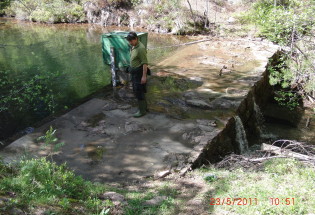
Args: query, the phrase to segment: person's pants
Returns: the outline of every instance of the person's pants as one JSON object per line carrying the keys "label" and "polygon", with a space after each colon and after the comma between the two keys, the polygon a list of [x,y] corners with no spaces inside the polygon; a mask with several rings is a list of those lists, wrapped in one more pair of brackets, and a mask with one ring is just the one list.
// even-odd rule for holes
{"label": "person's pants", "polygon": [[138,82],[134,82],[132,83],[133,89],[133,91],[138,101],[145,100],[146,86],[146,84],[141,84],[141,82],[139,83],[140,82],[136,83]]}
{"label": "person's pants", "polygon": [[142,67],[132,68],[131,71],[131,79],[132,83],[133,91],[138,101],[140,101],[145,100],[146,86],[146,84],[141,84],[141,82],[143,71],[143,67],[141,66]]}

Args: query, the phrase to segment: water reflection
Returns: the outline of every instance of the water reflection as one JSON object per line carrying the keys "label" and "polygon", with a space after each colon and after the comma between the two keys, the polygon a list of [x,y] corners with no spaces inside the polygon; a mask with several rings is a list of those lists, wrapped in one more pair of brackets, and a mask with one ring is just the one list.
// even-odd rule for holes
{"label": "water reflection", "polygon": [[[31,82],[34,77],[43,77],[42,90],[36,95],[27,95],[30,97],[17,104],[13,102],[6,112],[0,110],[0,116],[2,123],[0,126],[0,140],[16,131],[29,125],[38,120],[51,114],[52,109],[55,111],[59,111],[80,101],[84,98],[102,88],[110,83],[110,78],[109,67],[103,64],[101,49],[101,42],[100,38],[102,33],[118,30],[117,28],[101,28],[100,26],[84,24],[64,24],[52,25],[24,22],[19,22],[12,19],[8,19],[0,18],[0,40],[0,72],[3,71],[9,72],[5,75],[1,74],[0,79],[7,78],[11,80],[11,85],[0,85],[1,94],[1,98],[11,96],[12,90],[10,90],[12,85],[17,88],[18,94],[12,95],[17,97],[23,94],[24,84]],[[149,34],[149,41],[148,48],[153,48],[173,44],[178,44],[182,42],[186,42],[188,39],[181,37],[169,36],[163,35]],[[172,53],[176,48],[149,50],[148,55],[149,61],[153,64]],[[53,104],[48,104],[46,96],[53,100]],[[14,106],[21,106],[15,109]],[[0,106],[5,104],[0,102]],[[5,115],[7,120],[3,120]],[[118,29],[121,30],[130,30],[128,29]]]}
{"label": "water reflection", "polygon": [[1,68],[10,70],[12,77],[27,80],[36,75],[44,75],[49,72],[61,74],[56,80],[51,80],[55,83],[52,85],[55,97],[58,104],[58,109],[88,95],[103,86],[109,83],[109,75],[102,61],[100,42],[91,39],[91,37],[86,37],[86,29],[81,27],[61,25],[59,26],[51,26],[26,23],[17,23],[8,21],[1,27],[0,40],[0,44],[4,44],[9,45],[0,50],[0,62]]}

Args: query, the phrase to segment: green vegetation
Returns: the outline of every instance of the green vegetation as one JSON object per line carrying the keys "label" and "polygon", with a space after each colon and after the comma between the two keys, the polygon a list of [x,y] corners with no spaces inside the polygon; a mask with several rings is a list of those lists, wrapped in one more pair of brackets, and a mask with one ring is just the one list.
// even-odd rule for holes
{"label": "green vegetation", "polygon": [[178,14],[174,11],[178,11],[178,9],[180,6],[180,2],[179,0],[175,0],[167,1],[163,0],[165,1],[156,1],[156,3],[152,8],[152,14],[150,15],[149,20],[152,22],[157,21],[155,22],[160,22],[160,21],[164,22],[164,26],[167,28],[171,29],[173,24],[173,20],[175,19]]}
{"label": "green vegetation", "polygon": [[[9,110],[13,112],[18,109],[29,111],[35,110],[40,107],[46,111],[53,112],[57,110],[63,109],[64,105],[68,106],[75,100],[82,98],[99,89],[106,84],[110,83],[107,69],[102,60],[100,47],[99,34],[92,34],[87,38],[85,26],[55,26],[24,24],[14,24],[8,23],[4,29],[0,33],[0,46],[5,45],[1,48],[0,57],[0,82],[1,94],[5,99],[1,98],[0,102],[2,110]],[[44,104],[43,107],[37,103]]]}
{"label": "green vegetation", "polygon": [[12,0],[2,0],[0,3],[0,15],[4,14],[4,9],[8,7],[10,5],[10,1]]}
{"label": "green vegetation", "polygon": [[[152,189],[145,190],[145,192],[126,192],[125,196],[129,199],[128,203],[128,207],[127,205],[124,210],[124,215],[128,215],[153,214],[165,215],[169,214],[173,214],[175,213],[171,213],[175,210],[175,199],[176,197],[179,193],[179,191],[173,188],[171,184],[167,183],[164,183],[159,186]],[[157,196],[166,196],[167,198],[161,202],[161,203],[154,206],[145,205],[144,202],[151,199],[155,198]]]}
{"label": "green vegetation", "polygon": [[[165,215],[176,214],[187,206],[185,202],[191,200],[185,198],[177,183],[169,182],[152,182],[152,186],[135,190],[125,190],[87,181],[77,176],[67,168],[66,164],[58,165],[43,158],[38,159],[24,160],[8,165],[0,162],[0,198],[7,200],[1,203],[0,213],[9,214],[12,208],[18,208],[31,214],[39,208],[49,214],[77,214],[123,214],[129,215],[154,214]],[[234,169],[203,168],[188,174],[195,179],[190,191],[186,186],[185,192],[194,192],[198,193],[195,186],[209,192],[197,194],[196,198],[203,199],[201,207],[208,207],[213,214],[233,214],[238,215],[267,214],[280,215],[284,214],[299,215],[312,213],[315,206],[315,198],[313,194],[315,190],[315,171],[314,167],[306,165],[294,159],[282,159],[278,158],[264,162],[261,167],[249,170],[239,166]],[[120,193],[125,197],[127,203],[122,203],[118,206],[109,200],[102,200],[102,194],[109,191]],[[157,197],[165,196],[166,198],[156,205],[149,205],[144,202]]]}
{"label": "green vegetation", "polygon": [[53,157],[52,157],[54,152],[58,152],[62,146],[64,146],[65,143],[63,142],[59,142],[58,144],[58,139],[55,135],[56,129],[53,129],[50,125],[50,128],[46,131],[45,135],[41,136],[42,137],[37,138],[37,141],[43,141],[43,147],[46,148],[50,148],[48,156],[50,156],[51,160],[52,161],[53,161]]}
{"label": "green vegetation", "polygon": [[277,43],[286,45],[290,43],[292,39],[292,35],[297,36],[310,35],[314,24],[313,16],[315,8],[314,2],[309,0],[305,1],[291,0],[260,0],[253,4],[252,9],[241,18],[241,22],[253,22],[259,26],[260,30],[260,34]]}
{"label": "green vegetation", "polygon": [[[253,170],[249,170],[239,167],[233,170],[217,169],[218,168],[202,169],[198,170],[200,174],[210,173],[217,176],[218,179],[208,181],[209,190],[211,190],[206,197],[211,205],[209,210],[215,214],[242,214],[240,215],[264,214],[283,215],[281,214],[299,215],[313,213],[315,206],[315,169],[293,159],[283,159],[279,158],[270,160],[264,163],[261,169]],[[225,201],[223,204],[223,198]]]}
{"label": "green vegetation", "polygon": [[108,72],[108,67],[103,63],[101,55],[101,47],[98,32],[92,32],[87,35],[87,26],[79,25],[47,25],[27,23],[17,23],[7,19],[5,23],[1,26],[0,37],[0,87],[1,91],[0,100],[0,116],[2,124],[0,126],[0,139],[9,137],[10,133],[29,126],[43,118],[72,106],[87,96],[110,83],[110,76]]}
{"label": "green vegetation", "polygon": [[[13,16],[19,19],[28,20],[37,22],[52,23],[62,23],[85,22],[86,20],[84,9],[84,5],[88,0],[48,0],[44,1],[40,0],[5,0],[0,3],[0,14],[5,14],[9,16]],[[92,2],[101,7],[124,8],[130,8],[138,5],[142,3],[142,0],[89,0]]]}
{"label": "green vegetation", "polygon": [[264,37],[285,47],[285,53],[280,63],[277,68],[270,68],[270,84],[281,86],[283,89],[278,92],[277,100],[282,105],[288,106],[291,109],[298,105],[296,101],[296,96],[292,91],[305,98],[315,100],[315,75],[314,77],[315,68],[314,64],[315,60],[315,52],[313,44],[315,28],[314,16],[315,6],[314,1],[309,0],[305,1],[289,0],[260,0],[253,4],[251,10],[240,18],[240,22],[250,22],[256,24],[260,30],[259,34]]}
{"label": "green vegetation", "polygon": [[268,66],[269,77],[269,81],[272,86],[278,86],[279,89],[275,91],[274,99],[278,102],[279,105],[286,107],[291,110],[293,110],[300,105],[299,104],[300,97],[297,92],[292,89],[291,88],[292,79],[294,78],[291,69],[289,69],[287,65],[288,61],[288,57],[284,56],[282,56],[276,64]]}
{"label": "green vegetation", "polygon": [[195,11],[193,12],[186,8],[181,5],[181,0],[155,0],[152,4],[140,6],[146,9],[151,13],[144,17],[148,25],[148,28],[152,27],[159,28],[161,33],[162,32],[166,33],[171,32],[181,34],[201,33],[206,31],[205,26],[205,22],[207,22],[205,17],[200,15]]}
{"label": "green vegetation", "polygon": [[[165,214],[173,205],[174,199],[179,191],[169,188],[168,184],[164,184],[152,190],[148,189],[146,192],[126,191],[107,187],[98,183],[93,183],[85,180],[81,177],[74,174],[74,172],[68,169],[66,163],[58,166],[52,159],[53,152],[58,151],[65,143],[58,143],[58,139],[55,134],[56,130],[51,127],[46,131],[44,136],[39,137],[37,140],[42,142],[44,147],[49,146],[51,150],[48,155],[52,161],[48,161],[45,157],[37,159],[28,159],[26,155],[19,161],[14,164],[4,164],[0,159],[0,214],[5,213],[10,214],[13,208],[19,208],[26,212],[31,213],[38,208],[44,209],[45,214],[76,214],[74,215],[83,214],[85,215],[90,214],[105,215],[115,208],[113,203],[108,200],[102,200],[101,194],[107,191],[112,190],[122,193],[128,200],[128,205],[124,208],[119,209],[125,213],[130,215],[143,214]],[[149,200],[157,196],[167,196],[167,198],[160,203],[155,205],[143,205],[144,201]],[[3,206],[1,202],[3,196],[6,200]]]}
{"label": "green vegetation", "polygon": [[[0,13],[4,13],[8,16],[12,16],[22,20],[28,20],[36,22],[51,23],[68,23],[87,22],[88,17],[86,17],[85,11],[93,10],[96,17],[101,18],[101,9],[109,10],[109,12],[119,16],[120,16],[122,25],[129,25],[129,16],[133,16],[133,12],[129,13],[131,8],[138,12],[143,9],[147,11],[140,16],[149,30],[157,30],[160,32],[166,33],[170,32],[178,34],[188,34],[205,32],[209,31],[205,27],[208,22],[207,18],[196,11],[190,10],[182,5],[182,0],[152,0],[149,5],[142,0],[56,0],[48,0],[44,1],[40,0],[7,0],[7,3],[0,4]],[[125,11],[123,15],[119,15],[120,11]]]}
{"label": "green vegetation", "polygon": [[[144,191],[129,191],[112,188],[106,186],[98,183],[93,183],[85,180],[75,174],[66,167],[66,164],[58,165],[43,158],[39,159],[23,160],[14,165],[6,165],[0,162],[0,197],[8,200],[1,203],[0,214],[9,214],[13,208],[18,208],[31,214],[39,208],[47,214],[56,214],[81,215],[95,214],[99,215],[110,214],[118,208],[109,200],[101,200],[100,195],[105,192],[112,190],[124,195],[128,203],[124,207],[119,209],[125,214],[131,215],[148,214],[167,214],[173,208],[175,196],[178,194],[178,190],[170,189],[167,183],[153,189],[148,189]],[[150,206],[142,204],[146,201],[160,195],[164,195],[168,197],[159,204]]]}
{"label": "green vegetation", "polygon": [[[103,6],[108,6],[116,8],[132,8],[130,7],[135,6],[142,3],[142,0],[94,0],[98,5]],[[92,1],[93,3],[93,0]]]}
{"label": "green vegetation", "polygon": [[[41,74],[36,75],[28,80],[17,78],[19,77],[12,77],[12,71],[8,70],[0,70],[0,88],[4,90],[2,90],[2,95],[0,102],[0,112],[6,111],[15,112],[25,112],[33,110],[38,111],[40,107],[44,109],[40,110],[42,111],[54,112],[55,108],[54,100],[54,96],[52,92],[52,80],[58,76],[58,74],[49,73]],[[41,105],[41,103],[46,105],[43,108]]]}
{"label": "green vegetation", "polygon": [[[14,198],[10,198],[0,210],[0,212],[5,213],[14,207],[29,211],[34,207],[40,207],[47,208],[50,213],[61,214],[88,214],[83,211],[89,210],[90,214],[96,213],[99,214],[104,207],[110,207],[112,204],[108,201],[102,201],[97,198],[97,195],[104,191],[105,187],[84,180],[80,177],[76,176],[73,172],[68,170],[65,164],[59,166],[56,164],[48,161],[44,158],[39,159],[23,160],[16,165],[2,168],[0,186],[0,196],[6,196],[10,193],[14,193]],[[77,207],[79,206],[84,208]]]}
{"label": "green vegetation", "polygon": [[5,10],[6,14],[10,16],[14,16],[20,19],[27,19],[33,21],[50,23],[69,22],[81,22],[85,20],[85,16],[84,12],[83,7],[84,0],[48,0],[44,1],[40,0],[19,0],[17,1],[12,1],[9,7]]}

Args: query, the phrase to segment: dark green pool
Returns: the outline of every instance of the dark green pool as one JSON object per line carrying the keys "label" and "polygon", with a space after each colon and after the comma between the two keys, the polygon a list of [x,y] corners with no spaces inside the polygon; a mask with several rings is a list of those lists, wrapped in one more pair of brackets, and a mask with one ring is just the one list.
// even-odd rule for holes
{"label": "dark green pool", "polygon": [[[106,86],[110,84],[110,76],[109,67],[104,64],[102,59],[101,44],[101,34],[116,30],[119,28],[102,28],[99,26],[84,24],[63,24],[51,25],[17,21],[13,19],[0,18],[0,115],[0,140],[23,128],[30,126],[35,122],[56,112],[66,109],[79,102],[83,99]],[[152,34],[149,33],[149,38],[148,47],[151,48],[180,43],[187,40],[186,38],[171,36]],[[149,61],[154,64],[172,52],[174,48],[170,49],[157,49],[148,52]],[[130,29],[118,29],[127,31]]]}

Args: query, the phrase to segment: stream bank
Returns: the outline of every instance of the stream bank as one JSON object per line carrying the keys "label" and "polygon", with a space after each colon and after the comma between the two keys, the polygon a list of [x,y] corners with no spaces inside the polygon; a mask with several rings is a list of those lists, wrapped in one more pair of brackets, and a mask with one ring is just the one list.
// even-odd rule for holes
{"label": "stream bank", "polygon": [[[180,1],[159,1],[155,0],[139,1],[122,0],[118,1],[89,0],[83,0],[55,1],[49,0],[44,2],[37,1],[33,2],[23,1],[12,2],[3,10],[8,17],[14,17],[19,20],[52,24],[55,23],[89,23],[98,24],[105,27],[110,26],[123,26],[131,28],[142,28],[151,31],[161,33],[184,34],[192,34],[210,31],[209,27],[209,21],[206,15],[198,11],[194,11]],[[0,12],[2,12],[1,7]]]}

